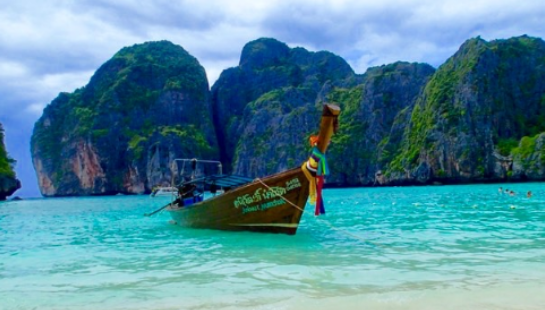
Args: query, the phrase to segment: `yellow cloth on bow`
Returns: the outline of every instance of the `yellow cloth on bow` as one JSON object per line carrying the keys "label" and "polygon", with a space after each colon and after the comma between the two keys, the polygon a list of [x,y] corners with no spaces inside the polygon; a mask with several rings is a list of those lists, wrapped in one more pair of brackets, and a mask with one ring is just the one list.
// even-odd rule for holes
{"label": "yellow cloth on bow", "polygon": [[306,162],[305,161],[301,167],[301,168],[306,177],[309,182],[309,203],[311,204],[315,204],[316,202],[316,180],[309,171],[306,166]]}

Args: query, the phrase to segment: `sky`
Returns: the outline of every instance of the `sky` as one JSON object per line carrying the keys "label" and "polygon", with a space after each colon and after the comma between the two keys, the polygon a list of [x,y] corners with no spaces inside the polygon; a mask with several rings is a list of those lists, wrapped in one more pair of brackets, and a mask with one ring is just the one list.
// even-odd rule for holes
{"label": "sky", "polygon": [[254,0],[70,0],[0,0],[0,121],[5,127],[6,146],[10,156],[17,160],[16,172],[24,187],[14,194],[21,197],[40,197],[30,153],[30,139],[34,124],[42,114],[43,109],[61,92],[71,92],[87,84],[96,70],[123,47],[149,41],[168,40],[181,46],[197,59],[205,69],[211,86],[223,70],[238,65],[241,51],[245,44],[262,37],[276,38],[292,47],[303,47],[310,51],[326,50],[343,57],[357,73],[362,74],[370,67],[402,61],[427,63],[437,68],[456,52],[465,40],[479,36],[486,40],[504,39],[525,34],[534,37],[545,38],[545,2],[541,0],[304,0],[297,1],[283,0],[270,1]]}

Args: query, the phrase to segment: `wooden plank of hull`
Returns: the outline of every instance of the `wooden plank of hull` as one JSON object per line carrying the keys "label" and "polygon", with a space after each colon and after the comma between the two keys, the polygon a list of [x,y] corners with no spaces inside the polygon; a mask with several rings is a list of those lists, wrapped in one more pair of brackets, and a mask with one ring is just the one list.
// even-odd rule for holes
{"label": "wooden plank of hull", "polygon": [[309,195],[309,183],[301,168],[296,168],[261,179],[269,187],[286,191],[281,195],[298,207],[293,206],[277,195],[271,195],[270,190],[258,181],[254,182],[194,205],[181,208],[174,206],[167,208],[176,224],[186,227],[239,231],[249,231],[275,233],[295,234]]}

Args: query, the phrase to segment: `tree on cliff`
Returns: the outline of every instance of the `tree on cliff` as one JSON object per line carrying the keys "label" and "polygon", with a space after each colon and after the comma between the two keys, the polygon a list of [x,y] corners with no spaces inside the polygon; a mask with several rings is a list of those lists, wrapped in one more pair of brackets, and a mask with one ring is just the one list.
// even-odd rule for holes
{"label": "tree on cliff", "polygon": [[20,183],[17,179],[13,168],[16,162],[15,160],[9,157],[4,144],[4,130],[2,125],[0,122],[0,200],[5,200],[6,197],[12,195],[15,191],[21,187]]}
{"label": "tree on cliff", "polygon": [[0,177],[6,177],[15,178],[15,173],[13,169],[13,167],[16,162],[15,160],[9,157],[5,148],[4,141],[4,130],[2,125],[0,122]]}

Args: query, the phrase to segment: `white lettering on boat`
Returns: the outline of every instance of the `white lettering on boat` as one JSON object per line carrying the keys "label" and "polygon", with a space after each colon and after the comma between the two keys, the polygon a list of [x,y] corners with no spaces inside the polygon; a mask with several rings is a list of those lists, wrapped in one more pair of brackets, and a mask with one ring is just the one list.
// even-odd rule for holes
{"label": "white lettering on boat", "polygon": [[293,190],[293,189],[301,187],[301,184],[298,178],[295,178],[286,182],[286,190],[289,191]]}
{"label": "white lettering on boat", "polygon": [[[270,200],[280,196],[285,195],[289,191],[299,188],[301,185],[299,178],[295,177],[285,183],[285,187],[280,186],[276,186],[264,189],[265,188],[259,188],[252,194],[245,194],[237,197],[234,201],[234,207],[236,208],[243,207],[243,213],[254,212],[260,210],[265,210],[272,207],[267,207],[268,203],[266,203],[256,206],[254,204],[264,201]],[[262,206],[266,206],[263,209]],[[279,200],[275,200],[274,202]]]}
{"label": "white lettering on boat", "polygon": [[260,211],[264,211],[268,209],[272,208],[285,204],[285,201],[282,199],[276,199],[276,200],[253,206],[243,207],[242,209],[242,213],[244,214],[252,212]]}

